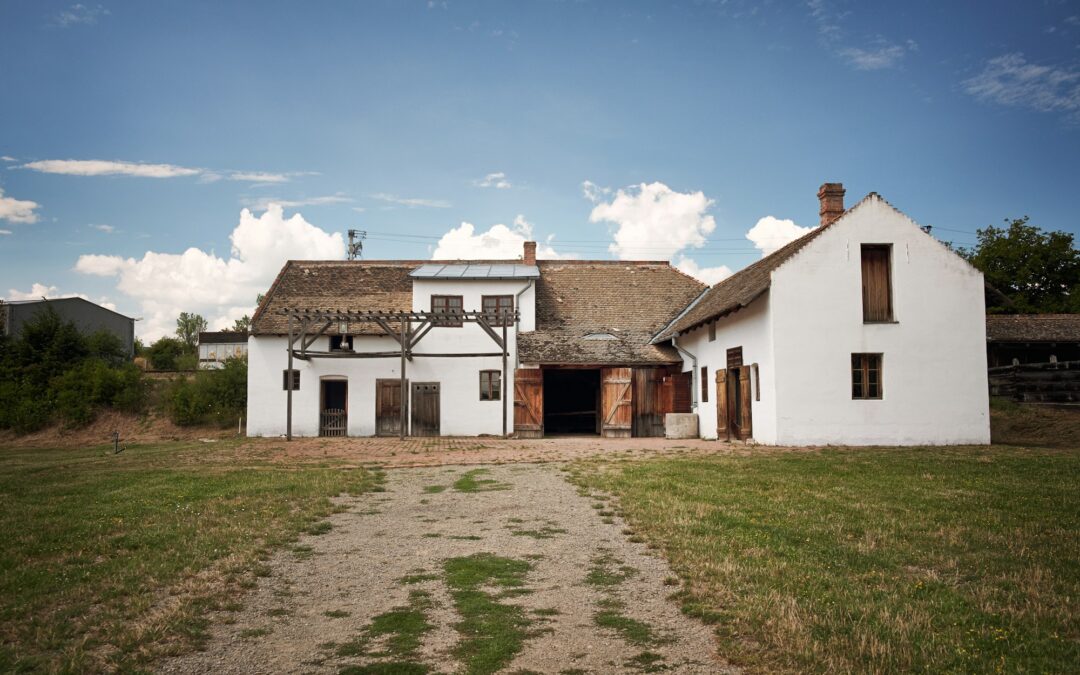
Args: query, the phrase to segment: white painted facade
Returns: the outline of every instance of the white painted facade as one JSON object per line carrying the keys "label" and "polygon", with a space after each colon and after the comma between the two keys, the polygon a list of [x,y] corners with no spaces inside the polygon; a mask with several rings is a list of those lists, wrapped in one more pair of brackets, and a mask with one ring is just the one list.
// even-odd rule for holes
{"label": "white painted facade", "polygon": [[[754,392],[752,406],[754,441],[767,444],[796,445],[860,445],[983,444],[990,441],[985,338],[984,284],[982,274],[876,195],[869,196],[773,271],[770,289],[750,305],[716,321],[714,342],[706,325],[677,338],[680,346],[708,369],[710,402],[700,403],[700,384],[695,373],[695,392],[703,437],[716,438],[715,371],[726,366],[726,349],[742,345],[745,364],[759,364],[760,397]],[[864,323],[862,313],[861,244],[892,244],[891,270],[894,323]],[[857,353],[882,353],[882,399],[853,400],[851,385],[851,355]]]}
{"label": "white painted facade", "polygon": [[[413,280],[413,311],[430,311],[431,295],[462,295],[465,311],[481,310],[482,295],[521,295],[514,301],[521,317],[518,327],[507,327],[509,350],[507,381],[502,383],[502,397],[497,401],[480,400],[480,370],[502,370],[501,356],[459,358],[423,357],[423,353],[498,353],[498,345],[476,324],[466,323],[460,327],[434,327],[414,349],[414,358],[405,364],[408,383],[440,382],[440,434],[454,436],[502,435],[502,398],[513,391],[517,330],[535,330],[535,286],[526,280]],[[293,435],[318,437],[322,379],[347,380],[348,423],[347,432],[349,436],[371,436],[375,435],[376,379],[400,379],[400,357],[382,358],[333,358],[294,360],[294,368],[300,371],[300,389],[293,392]],[[287,337],[254,335],[249,340],[248,371],[248,413],[247,432],[249,436],[282,436],[285,432],[287,394],[283,386],[283,372],[287,367]],[[353,350],[359,352],[395,351],[398,343],[388,336],[354,335]],[[320,337],[310,348],[314,350],[328,351],[330,337]],[[508,429],[513,430],[513,401],[506,400]]]}

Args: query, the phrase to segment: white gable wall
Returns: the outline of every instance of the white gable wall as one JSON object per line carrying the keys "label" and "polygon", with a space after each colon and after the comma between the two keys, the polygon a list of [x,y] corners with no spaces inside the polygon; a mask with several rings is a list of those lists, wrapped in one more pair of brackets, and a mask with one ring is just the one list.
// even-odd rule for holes
{"label": "white gable wall", "polygon": [[[700,370],[694,374],[694,396],[698,404],[699,428],[701,436],[708,439],[717,439],[717,400],[715,375],[718,370],[726,368],[726,349],[742,346],[744,365],[759,364],[760,400],[752,400],[751,406],[753,437],[757,442],[771,444],[776,442],[776,401],[771,326],[770,301],[767,293],[749,306],[716,321],[716,340],[708,341],[709,330],[706,325],[677,338],[679,346],[696,356],[699,369],[703,366],[708,369],[708,382],[709,402],[701,402]],[[691,371],[691,362],[684,357],[683,372]],[[756,398],[758,393],[752,378],[752,399]]]}
{"label": "white gable wall", "polygon": [[[884,445],[989,443],[988,393],[985,344],[984,287],[982,275],[878,197],[872,195],[773,272],[771,292],[777,399],[777,443],[797,445],[817,444]],[[895,324],[863,324],[862,311],[860,245],[864,244],[893,244],[891,264]],[[851,353],[883,353],[883,399],[854,401],[851,396]]]}

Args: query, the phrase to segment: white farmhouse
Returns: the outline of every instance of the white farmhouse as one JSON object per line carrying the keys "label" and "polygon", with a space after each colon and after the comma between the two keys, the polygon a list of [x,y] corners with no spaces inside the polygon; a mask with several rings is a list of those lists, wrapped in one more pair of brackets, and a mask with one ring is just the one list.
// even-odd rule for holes
{"label": "white farmhouse", "polygon": [[706,438],[737,438],[778,445],[861,444],[893,445],[986,443],[990,441],[985,333],[984,283],[982,274],[874,192],[845,212],[841,184],[824,184],[819,192],[821,226],[713,287],[657,337],[657,342],[674,341],[682,351],[687,372],[694,372],[701,431]]}
{"label": "white farmhouse", "polygon": [[825,184],[820,191],[822,226],[709,289],[662,261],[536,261],[534,242],[526,242],[521,259],[498,261],[288,261],[253,317],[249,351],[248,435],[301,435],[519,435],[593,434],[611,437],[663,436],[666,414],[697,412],[702,437],[751,440],[766,444],[953,444],[989,442],[983,275],[874,193],[845,212],[842,185]]}

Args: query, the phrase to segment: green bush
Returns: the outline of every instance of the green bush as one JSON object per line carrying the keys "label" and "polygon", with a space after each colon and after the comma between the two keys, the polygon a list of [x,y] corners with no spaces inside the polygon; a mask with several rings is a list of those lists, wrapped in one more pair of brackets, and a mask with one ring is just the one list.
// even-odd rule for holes
{"label": "green bush", "polygon": [[222,369],[199,371],[192,376],[179,378],[171,383],[165,396],[165,409],[174,423],[184,426],[213,422],[223,425],[230,424],[243,414],[246,408],[247,360],[243,357],[227,359]]}
{"label": "green bush", "polygon": [[183,342],[175,338],[162,337],[149,346],[146,350],[146,355],[152,367],[158,370],[174,370],[178,368],[177,360],[184,355],[186,348]]}

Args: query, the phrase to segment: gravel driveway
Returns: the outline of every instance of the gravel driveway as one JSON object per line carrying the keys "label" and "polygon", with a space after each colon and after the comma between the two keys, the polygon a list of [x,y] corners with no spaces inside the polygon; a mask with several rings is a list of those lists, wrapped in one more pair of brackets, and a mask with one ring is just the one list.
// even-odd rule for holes
{"label": "gravel driveway", "polygon": [[638,672],[714,673],[732,671],[715,656],[711,629],[683,615],[668,597],[679,588],[666,563],[639,543],[601,495],[583,495],[565,480],[556,464],[521,464],[484,467],[435,467],[388,470],[383,491],[341,500],[342,511],[293,547],[276,555],[241,609],[217,619],[206,650],[160,663],[165,673],[346,672],[355,673],[492,672],[595,673]]}

